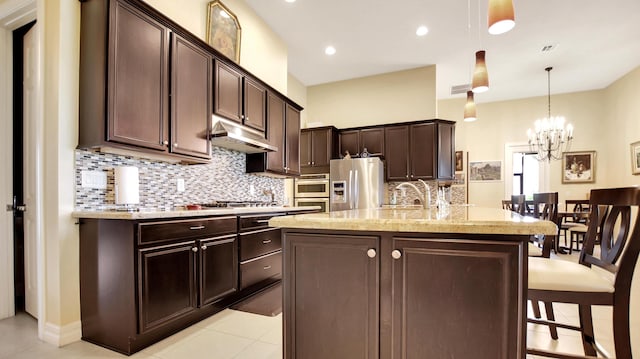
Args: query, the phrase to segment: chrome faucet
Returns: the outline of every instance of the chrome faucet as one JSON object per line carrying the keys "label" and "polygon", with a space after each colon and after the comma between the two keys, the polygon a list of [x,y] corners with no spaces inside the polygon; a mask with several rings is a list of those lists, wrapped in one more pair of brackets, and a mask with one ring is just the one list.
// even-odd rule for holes
{"label": "chrome faucet", "polygon": [[431,204],[431,199],[430,188],[428,184],[424,181],[420,179],[417,180],[423,184],[425,189],[423,193],[413,183],[408,182],[404,182],[395,187],[397,188],[395,189],[399,189],[406,186],[412,187],[422,198],[418,198],[422,204],[423,208],[427,209],[430,208]]}

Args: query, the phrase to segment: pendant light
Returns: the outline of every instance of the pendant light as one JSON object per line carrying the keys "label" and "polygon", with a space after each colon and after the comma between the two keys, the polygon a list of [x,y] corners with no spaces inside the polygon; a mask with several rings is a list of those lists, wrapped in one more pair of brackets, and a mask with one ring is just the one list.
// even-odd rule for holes
{"label": "pendant light", "polygon": [[464,107],[464,121],[467,122],[472,122],[476,120],[477,119],[476,114],[476,106],[474,100],[474,93],[471,91],[467,91],[467,101]]}
{"label": "pendant light", "polygon": [[488,73],[485,60],[485,50],[476,51],[475,55],[476,59],[474,72],[472,82],[472,91],[475,93],[479,93],[486,92],[489,88]]}
{"label": "pendant light", "polygon": [[489,0],[488,9],[488,32],[493,35],[503,34],[511,30],[515,25],[515,21],[513,0]]}

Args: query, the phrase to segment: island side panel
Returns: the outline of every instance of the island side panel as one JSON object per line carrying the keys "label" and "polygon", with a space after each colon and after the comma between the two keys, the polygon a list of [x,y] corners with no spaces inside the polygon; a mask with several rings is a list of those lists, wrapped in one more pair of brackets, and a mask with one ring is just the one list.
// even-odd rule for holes
{"label": "island side panel", "polygon": [[284,358],[324,359],[329,358],[358,358],[375,359],[379,357],[379,246],[380,240],[378,236],[330,235],[289,232],[284,234],[285,252],[283,285],[284,289]]}

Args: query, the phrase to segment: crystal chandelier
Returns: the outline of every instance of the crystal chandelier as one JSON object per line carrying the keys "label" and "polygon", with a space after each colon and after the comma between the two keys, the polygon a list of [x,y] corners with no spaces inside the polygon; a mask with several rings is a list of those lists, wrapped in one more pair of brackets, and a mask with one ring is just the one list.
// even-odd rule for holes
{"label": "crystal chandelier", "polygon": [[552,67],[544,68],[548,75],[548,117],[536,120],[534,124],[535,130],[528,129],[527,133],[529,146],[531,151],[536,153],[536,159],[540,161],[560,160],[563,152],[569,151],[573,137],[573,127],[570,123],[565,126],[565,118],[560,116],[551,117],[550,92],[550,73]]}

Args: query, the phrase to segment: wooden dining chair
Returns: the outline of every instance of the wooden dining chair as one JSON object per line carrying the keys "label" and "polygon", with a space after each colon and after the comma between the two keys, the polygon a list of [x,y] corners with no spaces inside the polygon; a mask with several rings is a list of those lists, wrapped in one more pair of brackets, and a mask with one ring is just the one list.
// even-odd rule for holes
{"label": "wooden dining chair", "polygon": [[512,195],[511,198],[511,210],[519,214],[524,216],[526,212],[525,197],[526,196],[521,194],[519,195]]}
{"label": "wooden dining chair", "polygon": [[[551,221],[557,225],[558,225],[558,192],[550,192],[546,193],[533,193],[533,217],[538,219]],[[543,257],[549,257],[551,250],[555,248],[557,234],[554,236],[543,236],[539,235],[534,237],[535,242],[542,246]]]}
{"label": "wooden dining chair", "polygon": [[[560,223],[560,233],[564,238],[566,247],[568,239],[569,230],[574,227],[578,227],[586,225],[586,218],[582,217],[581,214],[589,211],[589,200],[565,200],[565,209],[568,213],[570,211],[574,212],[574,216],[564,217],[563,223]],[[571,245],[569,245],[570,254],[571,252]]]}
{"label": "wooden dining chair", "polygon": [[[638,213],[640,206],[640,187],[627,188],[603,189],[592,190],[590,196],[591,211],[588,229],[578,263],[562,260],[543,258],[529,258],[528,279],[528,298],[532,301],[539,301],[561,303],[573,303],[578,305],[580,318],[578,326],[555,322],[554,320],[528,319],[529,322],[577,331],[581,332],[584,354],[590,358],[596,357],[598,351],[605,356],[604,351],[595,340],[593,327],[591,305],[613,306],[613,331],[616,358],[632,358],[629,322],[630,297],[632,278],[640,250],[640,217]],[[557,358],[576,358],[578,356],[530,348],[526,348],[528,354]],[[594,246],[600,231],[600,255],[594,255]],[[598,220],[602,214],[605,220]]]}
{"label": "wooden dining chair", "polygon": [[503,200],[501,201],[502,205],[502,208],[506,210],[512,210],[512,201],[507,199],[508,200]]}
{"label": "wooden dining chair", "polygon": [[[533,207],[533,217],[543,220],[548,220],[558,224],[558,192],[549,192],[547,193],[534,193],[532,205]],[[528,254],[530,258],[549,258],[555,243],[557,236],[541,235],[533,235],[532,240],[533,244],[529,242]],[[544,302],[546,316],[549,321],[555,321],[555,316],[551,302]],[[535,318],[541,319],[541,314],[539,301],[531,300],[532,308]],[[557,327],[550,325],[549,328],[550,334],[553,339],[558,339]],[[536,246],[542,246],[541,250]]]}

